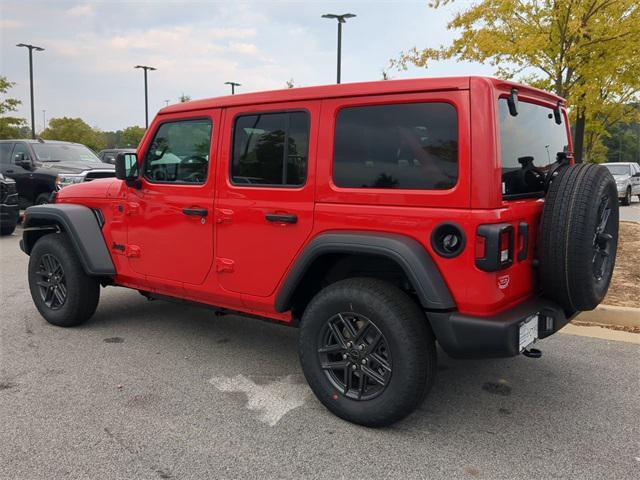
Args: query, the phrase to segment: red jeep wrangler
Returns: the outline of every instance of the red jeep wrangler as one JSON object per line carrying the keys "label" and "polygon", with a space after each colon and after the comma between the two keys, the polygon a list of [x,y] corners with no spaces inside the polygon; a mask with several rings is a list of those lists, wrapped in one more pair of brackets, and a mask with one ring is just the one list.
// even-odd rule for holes
{"label": "red jeep wrangler", "polygon": [[115,285],[136,289],[146,297],[179,300],[300,326],[299,356],[307,381],[320,401],[337,416],[368,426],[387,425],[413,412],[433,384],[436,372],[436,340],[447,354],[457,357],[540,356],[533,343],[560,330],[578,311],[593,309],[605,296],[614,269],[618,232],[617,186],[606,167],[573,163],[565,102],[561,98],[530,87],[490,78],[465,77],[375,82],[294,89],[194,101],[161,109],[135,154],[120,154],[116,163],[117,177],[64,187],[53,204],[28,208],[21,247],[29,256],[29,281],[34,304],[49,323],[69,327],[86,321],[97,309],[100,286]]}

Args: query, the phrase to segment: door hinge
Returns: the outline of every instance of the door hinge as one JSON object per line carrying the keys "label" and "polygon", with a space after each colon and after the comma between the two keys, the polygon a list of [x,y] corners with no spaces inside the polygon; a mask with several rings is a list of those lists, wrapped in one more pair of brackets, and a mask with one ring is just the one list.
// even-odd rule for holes
{"label": "door hinge", "polygon": [[234,212],[234,211],[230,209],[226,209],[216,208],[215,211],[215,222],[218,224],[227,223],[231,223]]}
{"label": "door hinge", "polygon": [[224,258],[216,258],[216,272],[220,273],[225,272],[233,272],[234,270],[234,261],[230,259]]}

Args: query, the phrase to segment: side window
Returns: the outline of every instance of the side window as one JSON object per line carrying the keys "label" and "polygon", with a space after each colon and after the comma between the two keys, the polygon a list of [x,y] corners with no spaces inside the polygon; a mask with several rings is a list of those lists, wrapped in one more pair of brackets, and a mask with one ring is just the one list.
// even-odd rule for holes
{"label": "side window", "polygon": [[447,103],[422,103],[382,105],[344,108],[339,112],[336,123],[333,174],[333,181],[338,187],[404,189],[450,189],[456,184],[458,175],[458,138],[457,115],[455,108]]}
{"label": "side window", "polygon": [[115,164],[116,156],[116,154],[112,152],[105,152],[102,157],[102,161],[107,163],[114,164]]}
{"label": "side window", "polygon": [[299,111],[295,112],[269,113],[239,116],[235,119],[231,171],[231,180],[233,184],[245,186],[300,186],[305,183],[307,175],[308,147],[309,143],[309,113]]}
{"label": "side window", "polygon": [[161,125],[156,132],[145,157],[143,176],[151,182],[168,183],[204,184],[206,180],[208,171],[212,124],[209,119],[194,119],[168,122]]}
{"label": "side window", "polygon": [[11,153],[13,145],[12,143],[0,143],[0,163],[5,164],[10,164],[11,162]]}
{"label": "side window", "polygon": [[28,148],[26,144],[22,143],[16,143],[13,151],[12,158],[12,163],[15,163],[22,158],[25,160],[31,160],[31,155]]}

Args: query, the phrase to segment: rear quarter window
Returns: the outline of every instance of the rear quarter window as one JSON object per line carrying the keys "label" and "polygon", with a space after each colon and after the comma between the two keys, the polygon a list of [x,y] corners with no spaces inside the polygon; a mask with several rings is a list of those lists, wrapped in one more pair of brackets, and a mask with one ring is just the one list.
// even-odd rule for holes
{"label": "rear quarter window", "polygon": [[419,103],[348,107],[339,112],[336,123],[333,171],[333,182],[337,187],[398,189],[443,190],[454,187],[458,177],[458,129],[456,108],[452,105],[442,102]]}

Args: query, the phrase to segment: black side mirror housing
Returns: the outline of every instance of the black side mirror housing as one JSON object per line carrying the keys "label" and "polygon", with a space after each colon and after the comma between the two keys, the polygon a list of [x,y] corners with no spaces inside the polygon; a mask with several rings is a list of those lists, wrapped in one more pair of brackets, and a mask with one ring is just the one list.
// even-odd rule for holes
{"label": "black side mirror housing", "polygon": [[140,184],[137,160],[137,155],[134,153],[122,153],[122,152],[117,155],[115,162],[115,177],[126,182],[128,186],[139,188]]}
{"label": "black side mirror housing", "polygon": [[21,167],[25,169],[30,169],[32,168],[32,164],[31,160],[27,157],[26,157],[24,153],[20,153],[15,156],[14,162],[16,165]]}

